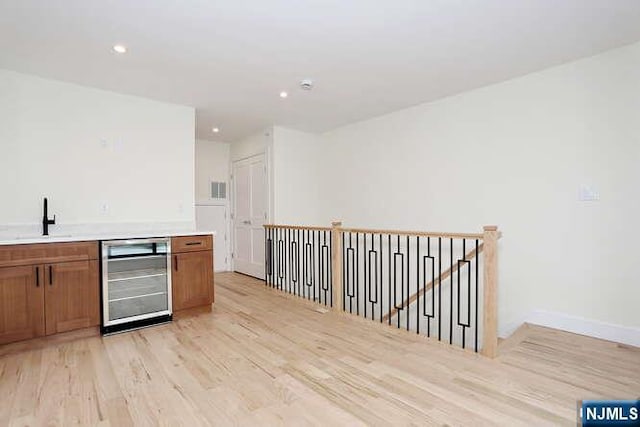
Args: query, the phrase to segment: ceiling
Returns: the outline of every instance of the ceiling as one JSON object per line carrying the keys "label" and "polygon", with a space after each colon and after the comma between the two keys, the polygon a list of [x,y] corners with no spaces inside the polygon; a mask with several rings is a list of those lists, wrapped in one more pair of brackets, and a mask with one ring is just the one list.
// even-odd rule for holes
{"label": "ceiling", "polygon": [[[272,124],[313,132],[324,132],[343,125],[517,76],[640,40],[640,0],[174,0],[0,0],[0,67],[104,89],[195,107],[197,112],[197,138],[234,141]],[[303,77],[315,80],[315,90],[306,93],[296,86]],[[127,45],[129,52],[120,56],[111,50],[115,43]],[[282,90],[290,92],[286,100],[278,96]],[[221,128],[219,135],[211,132],[213,126]]]}

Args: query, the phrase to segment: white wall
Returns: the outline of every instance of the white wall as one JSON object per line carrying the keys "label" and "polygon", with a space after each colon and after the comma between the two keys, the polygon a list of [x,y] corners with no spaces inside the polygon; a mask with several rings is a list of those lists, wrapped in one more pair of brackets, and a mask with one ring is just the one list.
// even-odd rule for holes
{"label": "white wall", "polygon": [[[326,166],[323,182],[327,183],[317,206],[326,222],[341,217],[347,225],[445,231],[480,231],[483,224],[497,224],[505,234],[500,243],[500,324],[503,331],[525,319],[529,312],[542,310],[635,328],[640,327],[638,272],[636,242],[640,240],[640,199],[637,188],[640,174],[640,44],[634,45],[495,85],[340,128],[322,136],[332,162]],[[578,188],[584,184],[592,186],[600,193],[600,202],[578,202]]]}
{"label": "white wall", "polygon": [[196,140],[195,147],[195,191],[196,203],[203,203],[210,202],[210,182],[215,181],[228,183],[230,174],[230,144],[226,143],[201,140]]}
{"label": "white wall", "polygon": [[0,224],[38,224],[42,217],[42,197],[49,197],[51,214],[57,214],[58,227],[69,223],[120,222],[194,222],[194,110],[188,107],[173,105],[0,70],[0,193],[2,197],[0,212]]}
{"label": "white wall", "polygon": [[321,141],[320,136],[281,127],[274,127],[273,138],[273,154],[274,222],[281,224],[330,225],[322,223],[323,217],[318,209],[320,193],[324,184],[322,180],[323,168],[327,167],[326,163],[322,160],[325,155]]}
{"label": "white wall", "polygon": [[245,159],[268,151],[272,143],[273,132],[273,128],[268,128],[241,140],[232,143],[230,149],[231,160],[234,161]]}

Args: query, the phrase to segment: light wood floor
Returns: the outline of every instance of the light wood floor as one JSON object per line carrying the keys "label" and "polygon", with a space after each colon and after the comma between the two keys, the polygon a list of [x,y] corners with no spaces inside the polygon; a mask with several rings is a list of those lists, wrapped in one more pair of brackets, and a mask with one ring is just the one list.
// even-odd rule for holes
{"label": "light wood floor", "polygon": [[320,307],[264,287],[262,283],[237,274],[218,274],[214,312],[182,319],[169,324],[104,338],[84,333],[8,345],[0,347],[0,425],[186,425],[474,425],[575,425],[576,401],[582,398],[637,398],[640,394],[640,350],[538,327],[524,327],[502,345],[500,357],[495,361],[457,350],[410,333],[346,315],[327,312]]}

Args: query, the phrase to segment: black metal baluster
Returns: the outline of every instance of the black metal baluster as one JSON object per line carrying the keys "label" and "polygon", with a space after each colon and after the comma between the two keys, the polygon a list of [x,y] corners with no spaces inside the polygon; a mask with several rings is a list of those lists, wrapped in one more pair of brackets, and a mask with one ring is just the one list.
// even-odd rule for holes
{"label": "black metal baluster", "polygon": [[280,279],[280,291],[286,291],[286,250],[285,245],[286,233],[286,229],[282,228],[280,231],[279,248],[280,270],[281,274]]}
{"label": "black metal baluster", "polygon": [[[466,320],[464,328],[463,333],[466,333],[466,329],[471,326],[471,301],[472,297],[471,288],[471,278],[472,274],[471,265],[471,261],[466,260],[466,251],[465,253],[465,263],[468,267],[467,280],[467,313]],[[463,338],[464,341],[464,335]]]}
{"label": "black metal baluster", "polygon": [[302,247],[301,243],[300,234],[300,229],[296,229],[296,252],[295,250],[296,257],[296,277],[297,295],[301,298],[303,289],[301,286],[302,282],[300,272],[300,262],[301,264],[300,256],[300,252]]}
{"label": "black metal baluster", "polygon": [[[462,244],[462,260],[458,260],[458,301],[457,305],[458,309],[458,325],[462,327],[462,348],[466,348],[466,329],[471,326],[471,300],[472,296],[471,291],[471,277],[472,273],[471,266],[471,261],[466,259],[466,239],[463,239]],[[462,293],[460,284],[463,265],[468,267],[467,276],[467,288],[466,290],[467,300],[466,321],[461,321],[461,306],[460,302]]]}
{"label": "black metal baluster", "polygon": [[[392,274],[391,261],[391,235],[389,234],[387,235],[388,239],[388,315],[389,313],[388,320],[388,324],[391,325],[391,316],[392,308],[395,308],[395,300],[392,304],[391,293],[391,278]],[[395,289],[394,294],[395,296]]]}
{"label": "black metal baluster", "polygon": [[449,343],[452,344],[453,338],[453,287],[454,289],[453,282],[453,240],[454,239],[450,238],[450,271],[451,273],[449,278],[450,280],[450,320],[449,327],[450,331],[449,335],[450,341]]}
{"label": "black metal baluster", "polygon": [[291,291],[295,296],[300,296],[297,289],[297,286],[300,281],[300,277],[298,275],[297,266],[296,266],[298,259],[298,239],[296,239],[296,232],[299,230],[293,229],[291,232],[291,239],[289,249],[289,266],[290,264],[289,273],[291,276]]}
{"label": "black metal baluster", "polygon": [[307,230],[307,244],[306,248],[308,248],[305,252],[305,258],[308,252],[307,269],[308,267],[307,277],[311,281],[306,282],[308,293],[308,300],[312,300],[316,296],[311,294],[314,292],[314,255],[313,234],[311,230]]}
{"label": "black metal baluster", "polygon": [[323,244],[322,248],[323,262],[323,274],[324,280],[322,286],[324,297],[324,302],[325,306],[329,306],[329,301],[328,290],[329,290],[330,264],[329,260],[330,252],[329,246],[327,240],[327,234],[325,229],[322,233],[323,237]]}
{"label": "black metal baluster", "polygon": [[[355,295],[355,287],[358,285],[355,281],[355,272],[353,271],[355,267],[355,257],[349,255],[349,253],[353,254],[354,250],[352,246],[352,232],[349,233],[349,249],[347,250],[348,258],[348,265],[351,264],[350,272],[348,269],[348,279],[352,286],[352,292],[350,295],[348,292],[349,298],[349,312],[353,314],[353,298]],[[354,258],[354,263],[349,263],[349,259]]]}
{"label": "black metal baluster", "polygon": [[276,279],[275,288],[279,290],[280,278],[280,244],[279,246],[280,229],[276,227],[275,231],[276,237],[275,242],[276,264]]}
{"label": "black metal baluster", "polygon": [[383,299],[382,295],[383,281],[383,257],[382,238],[382,234],[379,234],[379,247],[380,251],[379,270],[379,286],[377,282],[377,289],[379,293],[379,311],[380,321],[382,324],[383,318]]}
{"label": "black metal baluster", "polygon": [[[410,238],[408,234],[406,237],[407,248],[406,246],[406,256],[407,260],[406,269],[407,269],[406,274],[406,281],[407,279],[406,288],[406,298],[410,295]],[[407,301],[406,310],[406,328],[408,332],[410,328],[410,313],[408,300],[405,299],[405,295],[403,295],[403,310],[404,308],[404,301]]]}
{"label": "black metal baluster", "polygon": [[[317,286],[316,275],[316,265],[315,261],[316,247],[316,230],[312,230],[311,232],[312,236],[312,249],[311,256],[313,269],[312,270],[312,279],[313,297],[313,301],[317,301],[316,296],[317,298],[316,291]],[[318,290],[318,294],[319,296],[319,292]]]}
{"label": "black metal baluster", "polygon": [[289,242],[288,240],[289,255],[288,259],[289,263],[289,267],[288,271],[289,275],[289,285],[290,283],[289,289],[290,293],[296,295],[295,283],[294,268],[294,262],[295,256],[294,252],[295,244],[295,229],[293,230],[289,229],[288,232]]}
{"label": "black metal baluster", "polygon": [[[435,277],[435,261],[430,252],[430,248],[431,244],[430,241],[430,237],[427,237],[427,256],[423,258],[423,265],[424,275],[423,290],[424,294],[423,305],[423,313],[427,318],[427,336],[430,337],[430,322],[433,317],[435,317],[435,292],[436,288]],[[431,314],[427,314],[427,286],[428,282],[432,284],[431,291],[431,299],[432,303]],[[431,262],[431,281],[427,281],[427,267],[426,262],[428,258]]]}
{"label": "black metal baluster", "polygon": [[[369,300],[371,304],[371,310],[372,320],[375,320],[375,305],[378,304],[378,260],[378,253],[375,249],[375,235],[371,232],[371,248],[368,253],[369,271]],[[375,264],[372,259],[372,255],[374,255]],[[372,278],[375,274],[375,281],[372,280]],[[373,290],[372,287],[372,282],[373,284]]]}
{"label": "black metal baluster", "polygon": [[442,247],[441,243],[442,238],[440,236],[438,239],[438,264],[439,268],[438,285],[438,340],[441,341],[442,317],[441,313],[442,305],[441,297],[442,287]]}
{"label": "black metal baluster", "polygon": [[279,254],[280,250],[279,239],[279,230],[281,229],[276,228],[275,231],[276,238],[275,241],[276,264],[276,273],[275,288],[279,290],[280,276],[280,259]]}
{"label": "black metal baluster", "polygon": [[[290,244],[290,235],[291,229],[287,228],[285,231],[285,259],[288,264],[290,264],[289,261],[290,251],[291,253]],[[290,265],[285,269],[286,281],[286,288],[288,293],[291,293],[291,276],[289,273]]]}
{"label": "black metal baluster", "polygon": [[271,272],[271,277],[270,284],[273,289],[275,286],[275,276],[276,260],[276,256],[275,252],[276,252],[275,240],[276,230],[271,228],[270,254]]}
{"label": "black metal baluster", "polygon": [[303,229],[302,232],[301,257],[302,255],[302,281],[301,279],[302,298],[306,298],[307,285],[307,267],[306,244],[306,230]]}
{"label": "black metal baluster", "polygon": [[370,283],[370,277],[368,277],[367,262],[366,255],[367,251],[366,238],[366,233],[363,233],[363,259],[362,257],[363,264],[363,268],[364,284],[363,289],[364,313],[364,317],[367,318],[367,312],[368,292],[367,286],[371,284]]}
{"label": "black metal baluster", "polygon": [[342,233],[342,243],[341,248],[342,252],[341,256],[343,261],[342,264],[342,271],[341,273],[343,277],[342,284],[343,282],[342,291],[342,311],[346,311],[346,291],[348,285],[346,281],[346,275],[347,261],[345,256],[346,252],[345,247],[345,234],[347,233]]}
{"label": "black metal baluster", "polygon": [[[394,305],[397,311],[397,328],[400,328],[400,314],[403,310],[404,294],[404,271],[402,271],[404,268],[404,259],[403,255],[400,251],[400,235],[397,235],[397,246],[396,251],[394,254]],[[401,299],[401,305],[399,308],[397,305],[397,274],[396,267],[397,263],[395,262],[396,258],[396,255],[400,255],[401,263],[400,261],[401,271],[400,277],[401,279],[400,287]]]}
{"label": "black metal baluster", "polygon": [[275,229],[270,229],[270,282],[270,286],[273,288],[275,285],[275,249]]}
{"label": "black metal baluster", "polygon": [[359,282],[359,270],[358,266],[359,252],[359,234],[361,233],[356,233],[356,241],[354,265],[355,273],[356,277],[354,282],[356,299],[356,313],[357,315],[361,314],[359,309],[360,307],[359,303],[360,301]]}
{"label": "black metal baluster", "polygon": [[280,276],[280,285],[278,289],[284,290],[284,281],[285,277],[284,264],[284,259],[283,255],[284,251],[284,243],[283,239],[285,230],[282,228],[278,230],[280,231],[280,236],[278,240],[278,261],[279,263],[278,268],[280,271],[279,278]]}
{"label": "black metal baluster", "polygon": [[[325,287],[325,276],[326,276],[324,260],[324,254],[325,242],[321,230],[318,230],[318,244],[319,248],[318,252],[319,256],[318,264],[319,268],[318,294],[318,302],[322,303],[324,295]],[[326,303],[326,297],[325,299],[325,305]]]}
{"label": "black metal baluster", "polygon": [[[466,326],[462,326],[462,345],[463,349],[465,348],[465,344]],[[471,295],[470,296],[469,290],[470,292],[470,283],[471,271],[469,271],[467,277],[468,275],[468,287],[467,300],[469,304],[470,299],[469,299]],[[466,239],[463,239],[463,244],[462,255],[464,260],[466,260]],[[469,309],[468,308],[467,313],[469,313]],[[460,300],[460,294],[459,296],[459,302]],[[457,303],[460,305],[460,302]],[[460,275],[460,271],[459,269],[459,273]]]}
{"label": "black metal baluster", "polygon": [[[465,349],[465,327],[461,323],[460,319],[461,315],[460,312],[461,312],[460,308],[461,304],[461,292],[460,285],[462,272],[461,269],[461,260],[459,260],[457,264],[458,271],[457,290],[457,321],[458,325],[462,327],[462,348]],[[465,259],[466,243],[466,239],[462,239],[462,263],[464,264]]]}
{"label": "black metal baluster", "polygon": [[[419,334],[420,332],[420,306],[419,302],[420,298],[420,236],[416,236],[416,297],[417,295],[416,303],[416,333]],[[422,297],[426,298],[426,294]]]}
{"label": "black metal baluster", "polygon": [[[331,288],[331,240],[327,245],[327,232],[325,229],[323,232],[323,252],[324,264],[323,268],[324,282],[323,290],[324,290],[324,301],[325,306],[329,305],[330,307],[331,304],[329,300],[330,297],[329,292]],[[328,237],[331,237],[330,232]]]}
{"label": "black metal baluster", "polygon": [[[318,273],[319,273],[318,292],[318,303],[322,304],[322,299],[324,288],[324,265],[323,261],[324,255],[323,253],[324,249],[324,243],[321,238],[321,233],[319,229],[317,233],[318,235],[318,264],[319,268]],[[325,302],[326,305],[326,299]]]}
{"label": "black metal baluster", "polygon": [[474,348],[475,352],[478,352],[478,325],[479,327],[478,320],[478,307],[479,297],[478,292],[479,270],[478,266],[479,262],[479,249],[478,238],[475,241],[475,253],[476,251],[475,260],[475,323],[474,344]]}
{"label": "black metal baluster", "polygon": [[331,231],[329,234],[329,258],[328,262],[329,266],[329,283],[328,288],[329,286],[330,307],[333,307],[334,302],[333,299],[333,273],[334,275],[333,266],[333,235]]}
{"label": "black metal baluster", "polygon": [[293,289],[296,295],[299,297],[301,296],[301,291],[300,286],[301,282],[300,275],[300,229],[293,229],[292,232],[293,241],[292,246],[292,252],[293,256],[292,261],[293,266],[292,271],[292,275],[294,279],[293,285]]}

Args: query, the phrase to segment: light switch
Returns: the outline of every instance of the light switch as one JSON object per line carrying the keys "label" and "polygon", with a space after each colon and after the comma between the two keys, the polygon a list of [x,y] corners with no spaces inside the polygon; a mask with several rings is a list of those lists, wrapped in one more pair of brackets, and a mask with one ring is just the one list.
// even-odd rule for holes
{"label": "light switch", "polygon": [[581,185],[579,189],[578,200],[581,201],[598,201],[599,199],[599,193],[592,186],[588,185]]}

